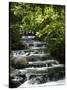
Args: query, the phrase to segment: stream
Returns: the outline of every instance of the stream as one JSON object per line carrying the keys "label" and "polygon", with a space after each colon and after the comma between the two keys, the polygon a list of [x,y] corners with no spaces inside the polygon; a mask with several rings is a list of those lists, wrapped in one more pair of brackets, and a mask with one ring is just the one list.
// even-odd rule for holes
{"label": "stream", "polygon": [[10,80],[10,82],[12,86],[11,85],[12,89],[14,87],[23,87],[36,86],[40,86],[51,85],[55,85],[64,84],[65,78],[65,68],[63,64],[61,64],[56,60],[55,60],[51,57],[49,52],[48,51],[46,44],[46,42],[42,41],[36,41],[32,39],[36,36],[23,36],[22,39],[23,39],[25,44],[27,44],[29,47],[29,49],[21,50],[12,51],[12,57],[11,57],[12,59],[15,58],[16,62],[23,58],[26,58],[28,61],[28,66],[24,68],[20,69],[16,69],[14,73],[11,73]]}

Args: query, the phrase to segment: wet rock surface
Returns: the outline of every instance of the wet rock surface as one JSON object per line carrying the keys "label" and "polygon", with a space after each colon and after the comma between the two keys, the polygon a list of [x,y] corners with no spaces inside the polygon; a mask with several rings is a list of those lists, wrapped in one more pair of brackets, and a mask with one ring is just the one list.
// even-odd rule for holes
{"label": "wet rock surface", "polygon": [[22,75],[18,74],[20,75],[10,76],[9,79],[9,83],[10,87],[9,85],[10,88],[14,88],[18,87],[26,81],[27,79],[25,75]]}

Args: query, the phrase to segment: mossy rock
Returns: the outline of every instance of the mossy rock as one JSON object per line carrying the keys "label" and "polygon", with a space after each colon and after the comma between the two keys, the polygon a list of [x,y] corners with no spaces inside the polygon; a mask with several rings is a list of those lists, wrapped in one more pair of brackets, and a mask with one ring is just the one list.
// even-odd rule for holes
{"label": "mossy rock", "polygon": [[20,69],[26,67],[26,66],[28,63],[27,59],[22,57],[23,58],[19,57],[21,58],[14,58],[11,62],[12,67],[17,68],[15,69]]}

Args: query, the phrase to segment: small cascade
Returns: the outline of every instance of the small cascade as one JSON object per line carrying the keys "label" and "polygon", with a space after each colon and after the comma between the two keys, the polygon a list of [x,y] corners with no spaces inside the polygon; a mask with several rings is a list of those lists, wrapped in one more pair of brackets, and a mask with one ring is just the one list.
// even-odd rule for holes
{"label": "small cascade", "polygon": [[[28,61],[28,66],[24,68],[20,69],[22,70],[18,69],[16,70],[18,70],[18,74],[14,79],[16,80],[14,81],[20,81],[19,79],[17,79],[17,76],[21,76],[22,77],[21,81],[24,81],[23,82],[23,83],[21,82],[22,86],[28,84],[33,84],[31,85],[39,84],[37,85],[42,84],[44,84],[48,82],[55,81],[59,80],[64,79],[65,75],[64,69],[64,65],[60,64],[59,63],[58,61],[53,59],[50,55],[47,48],[46,44],[47,43],[41,40],[42,41],[38,41],[34,40],[35,36],[34,34],[29,36],[26,35],[22,36],[22,40],[23,40],[25,44],[28,44],[26,45],[30,48],[26,50],[22,50],[12,51],[13,57],[16,57],[16,60],[19,60],[25,57]],[[25,76],[26,77],[23,77],[23,73]],[[23,72],[24,70],[24,74]]]}

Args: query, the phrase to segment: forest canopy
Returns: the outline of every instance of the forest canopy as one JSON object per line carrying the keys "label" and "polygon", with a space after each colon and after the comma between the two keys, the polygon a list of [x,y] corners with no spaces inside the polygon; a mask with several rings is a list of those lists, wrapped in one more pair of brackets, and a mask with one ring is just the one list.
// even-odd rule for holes
{"label": "forest canopy", "polygon": [[65,6],[60,5],[56,5],[40,4],[36,4],[28,3],[30,4],[24,3],[10,2],[9,5],[9,22],[10,26],[9,24],[10,33],[11,49],[22,49],[22,46],[25,46],[23,45],[21,45],[20,40],[21,36],[20,35],[21,32],[25,32],[25,31],[27,32],[32,31],[36,32],[36,38],[40,39],[38,38],[40,38],[44,40],[45,41],[46,41],[48,49],[49,49],[49,51],[54,58],[57,59],[63,63],[65,63]]}

